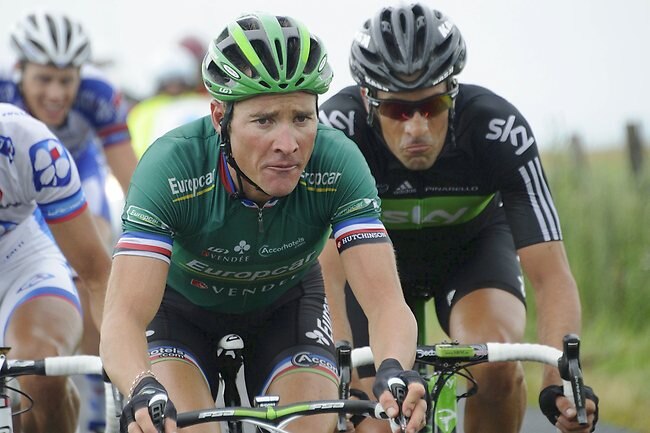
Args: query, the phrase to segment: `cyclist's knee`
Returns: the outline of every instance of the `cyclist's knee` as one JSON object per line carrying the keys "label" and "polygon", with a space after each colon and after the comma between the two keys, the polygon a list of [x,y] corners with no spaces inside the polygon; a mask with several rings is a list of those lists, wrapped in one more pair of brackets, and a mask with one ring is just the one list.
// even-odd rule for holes
{"label": "cyclist's knee", "polygon": [[17,338],[9,343],[11,348],[10,357],[16,359],[41,359],[46,357],[67,356],[73,355],[80,344],[81,338],[81,325],[76,332],[69,333],[61,332],[65,329],[55,329],[54,325],[47,329],[43,329],[43,327],[35,326],[28,330],[24,330],[21,334],[23,338]]}
{"label": "cyclist's knee", "polygon": [[473,373],[475,378],[479,385],[479,393],[492,399],[497,399],[504,398],[520,391],[525,385],[523,368],[519,362],[504,362],[502,363],[490,363],[479,366]]}

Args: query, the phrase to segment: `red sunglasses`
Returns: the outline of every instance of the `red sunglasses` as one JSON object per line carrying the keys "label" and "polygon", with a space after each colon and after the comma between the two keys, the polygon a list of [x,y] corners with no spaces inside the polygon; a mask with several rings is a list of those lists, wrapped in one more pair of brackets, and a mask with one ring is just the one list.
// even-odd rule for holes
{"label": "red sunglasses", "polygon": [[368,101],[371,106],[376,108],[381,115],[397,120],[407,120],[413,117],[416,111],[426,118],[435,116],[452,107],[454,98],[457,96],[459,88],[456,84],[452,89],[445,93],[437,94],[431,96],[417,101],[407,101],[395,99],[378,99],[368,96]]}

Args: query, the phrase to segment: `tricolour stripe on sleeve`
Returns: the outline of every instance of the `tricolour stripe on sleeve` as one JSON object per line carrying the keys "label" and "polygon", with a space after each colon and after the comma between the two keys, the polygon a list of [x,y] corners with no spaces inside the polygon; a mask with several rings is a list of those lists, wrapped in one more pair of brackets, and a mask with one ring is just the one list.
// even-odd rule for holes
{"label": "tricolour stripe on sleeve", "polygon": [[168,236],[160,235],[156,235],[149,233],[129,231],[124,233],[118,241],[114,250],[113,256],[124,255],[131,255],[149,257],[165,261],[166,263],[170,263],[172,250],[172,239]]}
{"label": "tricolour stripe on sleeve", "polygon": [[340,252],[354,245],[366,243],[370,243],[391,242],[384,226],[378,218],[359,218],[345,221],[334,226],[334,236],[338,250]]}

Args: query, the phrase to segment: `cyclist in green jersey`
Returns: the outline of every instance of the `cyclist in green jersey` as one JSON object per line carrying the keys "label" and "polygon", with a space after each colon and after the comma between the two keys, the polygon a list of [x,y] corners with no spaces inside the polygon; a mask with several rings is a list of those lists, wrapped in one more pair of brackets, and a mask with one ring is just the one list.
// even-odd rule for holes
{"label": "cyclist in green jersey", "polygon": [[[100,352],[108,376],[127,398],[121,419],[123,432],[155,432],[147,407],[164,400],[164,432],[176,431],[175,413],[213,406],[219,385],[216,361],[217,342],[233,332],[243,337],[246,384],[249,397],[263,394],[280,395],[280,403],[337,398],[337,379],[332,328],[317,257],[333,230],[354,291],[369,319],[370,337],[378,361],[375,391],[389,416],[396,417],[399,409],[387,387],[388,379],[401,378],[409,391],[400,410],[409,417],[409,433],[424,425],[426,406],[423,381],[412,369],[416,338],[416,322],[402,296],[391,243],[379,218],[380,205],[372,176],[360,152],[340,131],[318,124],[317,95],[327,92],[332,76],[324,45],[294,18],[251,13],[230,23],[211,43],[203,63],[203,79],[213,98],[210,115],[175,129],[154,142],[143,155],[132,180],[122,217],[124,232],[116,246],[104,314]],[[332,415],[304,418],[289,425],[294,431],[331,433],[337,420]],[[192,432],[215,431],[208,425],[193,427]]]}

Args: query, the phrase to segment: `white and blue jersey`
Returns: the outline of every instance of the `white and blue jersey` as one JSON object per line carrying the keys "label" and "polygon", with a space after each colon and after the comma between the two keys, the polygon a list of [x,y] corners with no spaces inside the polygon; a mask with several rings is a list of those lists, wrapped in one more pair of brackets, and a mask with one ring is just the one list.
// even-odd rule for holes
{"label": "white and blue jersey", "polygon": [[[93,66],[82,66],[81,71],[81,82],[74,104],[64,124],[59,127],[51,129],[74,158],[88,202],[91,212],[110,221],[110,210],[104,188],[108,171],[102,149],[130,139],[126,122],[127,108],[116,88]],[[0,102],[6,102],[27,110],[17,82],[12,73],[0,72]]]}
{"label": "white and blue jersey", "polygon": [[71,277],[71,271],[43,221],[53,223],[66,221],[82,212],[87,206],[74,160],[66,149],[45,125],[12,104],[0,103],[0,345],[4,344],[4,332],[14,310],[23,303],[35,297],[52,296],[67,300],[81,310],[77,293]]}

